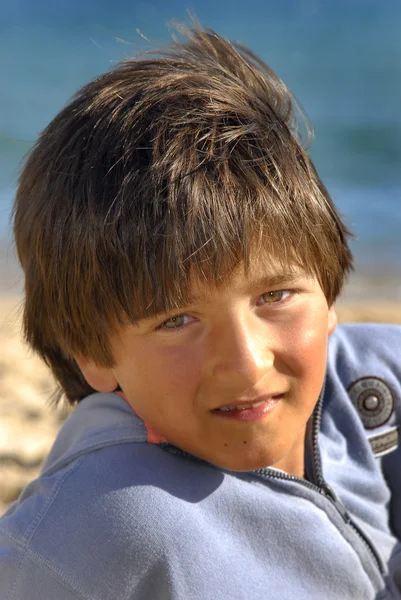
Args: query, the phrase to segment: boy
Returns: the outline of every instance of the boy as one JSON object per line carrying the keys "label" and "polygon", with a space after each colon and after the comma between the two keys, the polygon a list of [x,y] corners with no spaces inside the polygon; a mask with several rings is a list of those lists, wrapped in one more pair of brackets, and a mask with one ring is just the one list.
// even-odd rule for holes
{"label": "boy", "polygon": [[48,363],[69,401],[78,405],[61,430],[38,479],[30,484],[0,522],[0,587],[6,600],[67,599],[157,600],[162,599],[368,599],[401,597],[401,480],[397,442],[401,408],[400,327],[350,326],[337,329],[333,304],[352,265],[347,231],[297,136],[291,95],[279,78],[252,53],[196,26],[185,43],[176,43],[159,56],[128,61],[84,87],[43,132],[22,173],[15,206],[15,236],[26,283],[24,322],[26,340]]}

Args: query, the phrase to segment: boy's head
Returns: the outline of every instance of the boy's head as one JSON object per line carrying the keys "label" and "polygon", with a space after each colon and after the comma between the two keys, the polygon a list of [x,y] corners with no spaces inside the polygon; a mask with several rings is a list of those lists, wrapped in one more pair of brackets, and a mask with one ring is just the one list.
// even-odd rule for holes
{"label": "boy's head", "polygon": [[233,45],[216,34],[196,28],[186,34],[187,42],[175,43],[164,52],[129,60],[85,86],[45,129],[30,155],[21,176],[15,204],[14,226],[18,254],[25,273],[25,304],[24,323],[27,340],[49,364],[71,403],[94,391],[82,375],[74,357],[82,357],[105,370],[115,365],[111,340],[116,333],[146,317],[175,312],[188,304],[193,285],[208,286],[211,292],[224,289],[241,271],[247,279],[255,264],[274,265],[274,274],[301,272],[317,281],[329,308],[333,304],[353,263],[346,239],[349,235],[298,136],[292,97],[283,82],[249,50]]}

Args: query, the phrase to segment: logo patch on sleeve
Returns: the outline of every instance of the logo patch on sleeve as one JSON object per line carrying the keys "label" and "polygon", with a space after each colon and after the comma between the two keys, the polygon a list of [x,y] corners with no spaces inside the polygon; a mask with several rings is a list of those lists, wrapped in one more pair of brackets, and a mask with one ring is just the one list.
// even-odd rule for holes
{"label": "logo patch on sleeve", "polygon": [[381,426],[389,420],[394,410],[394,399],[390,387],[381,379],[374,377],[363,377],[352,383],[348,390],[348,393],[352,402],[357,410],[363,424],[366,429],[373,429]]}
{"label": "logo patch on sleeve", "polygon": [[373,453],[376,457],[380,457],[385,455],[391,452],[397,448],[399,444],[399,427],[393,427],[382,433],[374,435],[369,437],[368,440],[371,446]]}

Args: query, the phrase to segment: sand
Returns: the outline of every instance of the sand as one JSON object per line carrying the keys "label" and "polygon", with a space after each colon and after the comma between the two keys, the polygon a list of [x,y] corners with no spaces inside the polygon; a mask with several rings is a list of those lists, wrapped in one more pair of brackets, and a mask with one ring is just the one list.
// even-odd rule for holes
{"label": "sand", "polygon": [[[54,389],[54,384],[46,366],[24,346],[20,336],[20,315],[18,309],[21,300],[16,297],[0,297],[0,346],[2,350],[0,358],[0,515],[15,498],[17,498],[23,487],[38,475],[42,464],[66,415],[64,411],[51,409],[49,405],[49,399]],[[374,303],[354,302],[340,302],[337,309],[340,322],[374,322],[401,323],[401,302],[379,302]]]}

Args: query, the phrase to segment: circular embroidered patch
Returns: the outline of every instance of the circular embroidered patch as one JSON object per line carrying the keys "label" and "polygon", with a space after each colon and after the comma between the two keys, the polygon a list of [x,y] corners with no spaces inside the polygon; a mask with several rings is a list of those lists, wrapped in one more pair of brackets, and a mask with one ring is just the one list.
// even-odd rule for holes
{"label": "circular embroidered patch", "polygon": [[366,429],[372,429],[380,426],[387,422],[391,416],[394,410],[394,399],[391,390],[387,384],[379,378],[373,377],[364,377],[351,384],[348,390],[351,400],[359,414],[363,424]]}

